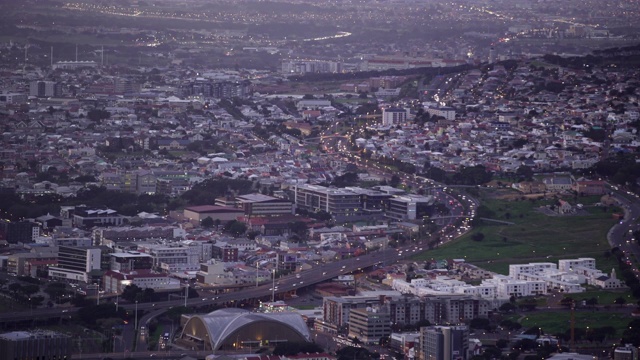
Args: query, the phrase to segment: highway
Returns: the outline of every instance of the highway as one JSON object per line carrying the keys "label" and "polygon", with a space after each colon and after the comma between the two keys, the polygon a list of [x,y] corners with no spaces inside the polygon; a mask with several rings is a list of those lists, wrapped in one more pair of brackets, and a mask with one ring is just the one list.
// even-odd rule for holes
{"label": "highway", "polygon": [[[640,216],[640,203],[636,195],[630,194],[623,195],[620,190],[615,190],[612,194],[624,210],[624,218],[620,223],[613,226],[609,231],[607,235],[607,239],[611,247],[617,247],[624,252],[627,261],[633,263],[640,263],[640,246],[636,240],[632,238],[632,233],[640,229],[640,223],[637,221]],[[640,270],[635,266],[634,271],[635,276],[640,279]]]}

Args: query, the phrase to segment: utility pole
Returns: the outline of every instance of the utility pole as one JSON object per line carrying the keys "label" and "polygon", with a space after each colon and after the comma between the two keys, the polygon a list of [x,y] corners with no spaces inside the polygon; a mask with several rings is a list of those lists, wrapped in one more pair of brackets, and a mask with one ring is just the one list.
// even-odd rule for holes
{"label": "utility pole", "polygon": [[574,351],[575,347],[575,300],[572,300],[571,305],[570,327],[570,332],[571,340],[570,338],[571,344],[570,342],[571,347],[570,351]]}
{"label": "utility pole", "polygon": [[189,285],[188,282],[185,288],[184,305],[185,309],[187,307],[188,291]]}
{"label": "utility pole", "polygon": [[134,330],[137,331],[138,327],[138,321],[137,312],[138,306],[138,302],[136,299],[135,304],[135,317],[134,326]]}

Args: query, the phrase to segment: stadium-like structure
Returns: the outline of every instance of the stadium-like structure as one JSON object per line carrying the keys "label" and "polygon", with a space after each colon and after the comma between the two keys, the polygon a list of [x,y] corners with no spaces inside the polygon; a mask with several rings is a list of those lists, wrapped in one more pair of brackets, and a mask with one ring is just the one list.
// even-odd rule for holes
{"label": "stadium-like structure", "polygon": [[229,351],[243,349],[255,349],[265,346],[274,346],[280,342],[310,342],[311,338],[308,327],[300,314],[291,312],[258,313],[236,308],[225,308],[203,315],[192,315],[185,324],[180,339],[182,345],[196,349],[217,351],[222,350]]}

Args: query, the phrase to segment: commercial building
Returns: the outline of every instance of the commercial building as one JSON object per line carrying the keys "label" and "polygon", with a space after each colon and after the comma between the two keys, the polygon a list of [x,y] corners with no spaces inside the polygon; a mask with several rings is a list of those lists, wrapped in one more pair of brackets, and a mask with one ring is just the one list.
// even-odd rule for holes
{"label": "commercial building", "polygon": [[110,269],[114,271],[123,272],[128,272],[153,269],[153,257],[149,254],[132,251],[116,253],[110,254]]}
{"label": "commercial building", "polygon": [[466,360],[468,356],[469,342],[468,338],[469,332],[467,326],[429,326],[420,329],[420,344],[419,359],[424,360]]}
{"label": "commercial building", "polygon": [[50,278],[77,282],[92,283],[92,273],[98,272],[102,269],[101,260],[102,250],[96,247],[92,248],[79,248],[60,246],[58,249],[58,264],[49,268],[48,275]]}
{"label": "commercial building", "polygon": [[73,70],[86,67],[96,68],[99,65],[94,61],[61,61],[54,64],[53,67],[54,70],[58,69],[69,70]]}
{"label": "commercial building", "polygon": [[382,337],[390,336],[391,332],[391,327],[390,314],[388,308],[384,307],[368,307],[366,308],[354,309],[350,311],[349,318],[349,337],[355,338],[356,337],[365,344],[377,344]]}
{"label": "commercial building", "polygon": [[184,217],[195,223],[199,223],[203,220],[209,217],[215,221],[217,220],[223,223],[236,219],[244,214],[244,210],[240,209],[228,207],[207,205],[203,205],[197,206],[186,207],[183,213]]}
{"label": "commercial building", "polygon": [[201,248],[194,246],[166,245],[157,244],[139,244],[138,249],[140,251],[150,255],[153,260],[153,268],[169,272],[180,271],[195,271],[199,269],[200,257]]}
{"label": "commercial building", "polygon": [[2,358],[10,360],[20,359],[57,360],[66,359],[70,359],[72,354],[72,338],[68,335],[46,330],[35,330],[33,331],[16,331],[8,333],[0,334],[0,352]]}
{"label": "commercial building", "polygon": [[37,223],[26,221],[22,221],[14,222],[6,220],[0,220],[0,230],[3,234],[8,243],[12,244],[21,243],[27,243],[34,242],[36,238],[40,236],[40,228]]}
{"label": "commercial building", "polygon": [[409,194],[405,195],[395,196],[389,199],[389,206],[386,212],[386,216],[391,219],[399,221],[412,220],[420,219],[429,214],[429,208],[434,202],[434,198],[431,196],[424,196]]}
{"label": "commercial building", "polygon": [[294,214],[294,207],[291,202],[281,199],[257,193],[244,195],[236,197],[236,201],[244,211],[244,215],[248,217],[265,216],[270,216],[289,215]]}
{"label": "commercial building", "polygon": [[127,273],[115,271],[105,271],[102,282],[104,291],[108,293],[121,293],[127,285],[135,285],[143,289],[149,288],[155,291],[168,291],[180,289],[181,285],[180,280],[168,276],[168,274],[155,273],[148,270],[141,271],[135,271]]}
{"label": "commercial building", "polygon": [[206,98],[227,99],[236,98],[245,98],[251,94],[250,87],[250,83],[247,81],[214,81],[202,78],[199,78],[194,81],[181,85],[179,89],[179,92],[182,97],[197,96],[202,96]]}
{"label": "commercial building", "polygon": [[316,73],[333,73],[342,72],[342,68],[343,64],[341,62],[322,60],[284,60],[281,64],[281,70],[283,74],[293,74]]}
{"label": "commercial building", "polygon": [[3,91],[0,91],[0,104],[23,104],[27,102],[28,98],[27,94],[21,93],[15,93]]}
{"label": "commercial building", "polygon": [[318,212],[319,211],[324,211],[338,218],[346,218],[362,214],[360,195],[350,190],[337,188],[331,188],[318,185],[312,185],[304,184],[295,186],[295,201],[296,207],[310,211]]}
{"label": "commercial building", "polygon": [[615,348],[614,353],[613,359],[616,360],[638,360],[638,348],[634,346],[631,344],[627,344],[623,346],[619,346]]}
{"label": "commercial building", "polygon": [[30,265],[39,262],[50,264],[56,264],[58,259],[57,253],[55,252],[53,248],[46,247],[42,248],[34,248],[31,252],[11,254],[7,258],[7,273],[14,274],[21,276],[28,275],[30,272]]}
{"label": "commercial building", "polygon": [[90,228],[96,226],[107,226],[105,225],[118,226],[123,225],[127,217],[118,214],[117,211],[110,209],[90,209],[86,207],[76,207],[74,211],[72,222],[73,226]]}

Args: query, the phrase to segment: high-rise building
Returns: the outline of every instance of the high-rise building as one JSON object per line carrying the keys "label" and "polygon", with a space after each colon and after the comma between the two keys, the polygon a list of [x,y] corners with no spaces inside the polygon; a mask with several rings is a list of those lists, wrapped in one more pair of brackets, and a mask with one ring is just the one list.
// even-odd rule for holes
{"label": "high-rise building", "polygon": [[391,335],[391,325],[389,309],[383,306],[381,307],[370,307],[351,310],[349,316],[349,337],[356,337],[362,342],[366,344],[375,344],[379,343],[380,339]]}
{"label": "high-rise building", "polygon": [[420,329],[420,345],[419,358],[422,360],[466,360],[469,344],[469,332],[467,326],[429,326]]}
{"label": "high-rise building", "polygon": [[407,121],[409,112],[408,109],[397,108],[391,107],[393,108],[387,108],[383,109],[382,118],[382,126],[391,126],[399,124]]}
{"label": "high-rise building", "polygon": [[92,248],[80,248],[60,246],[58,252],[58,265],[49,268],[49,277],[59,279],[87,283],[91,282],[92,277],[91,273],[94,271],[99,272],[102,268],[102,250],[96,247]]}
{"label": "high-rise building", "polygon": [[30,92],[30,96],[43,97],[57,97],[61,96],[62,92],[62,84],[52,81],[32,81],[29,88]]}

